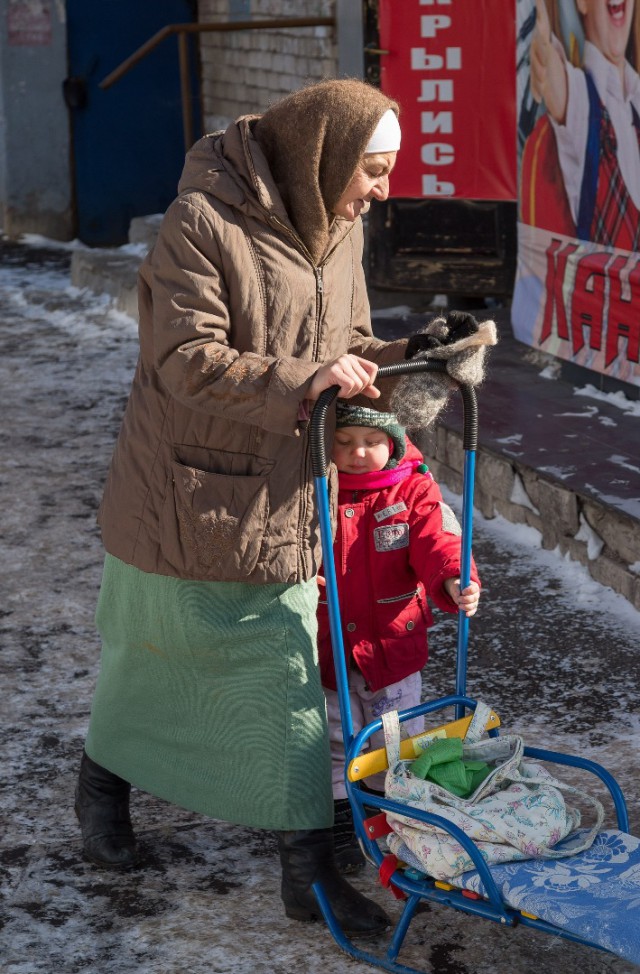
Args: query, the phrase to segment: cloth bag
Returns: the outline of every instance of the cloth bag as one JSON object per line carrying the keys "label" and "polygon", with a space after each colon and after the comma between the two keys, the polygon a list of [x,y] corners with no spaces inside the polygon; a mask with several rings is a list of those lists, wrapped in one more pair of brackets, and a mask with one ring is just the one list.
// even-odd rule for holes
{"label": "cloth bag", "polygon": [[[491,710],[486,704],[478,703],[463,742],[464,760],[487,762],[494,768],[468,798],[459,797],[435,783],[415,776],[409,769],[413,761],[399,759],[400,725],[397,710],[382,716],[388,762],[384,796],[405,805],[439,815],[454,823],[474,841],[485,860],[490,864],[537,858],[554,859],[576,854],[590,847],[604,820],[604,808],[598,800],[576,788],[558,780],[541,764],[523,759],[524,741],[519,735],[509,735],[481,739]],[[403,843],[423,865],[425,872],[437,880],[448,880],[476,867],[460,843],[448,831],[407,816],[386,812],[387,820],[393,831],[387,838],[389,849],[401,859]],[[570,851],[555,851],[554,846],[581,825],[580,811],[565,804],[564,793],[574,794],[595,811],[595,824]]]}

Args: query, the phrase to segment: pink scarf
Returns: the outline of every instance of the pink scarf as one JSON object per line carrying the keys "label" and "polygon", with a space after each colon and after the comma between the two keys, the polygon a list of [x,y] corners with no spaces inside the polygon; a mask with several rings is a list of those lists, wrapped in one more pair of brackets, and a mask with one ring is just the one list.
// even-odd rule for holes
{"label": "pink scarf", "polygon": [[361,474],[351,474],[339,472],[339,489],[362,490],[384,489],[400,482],[412,474],[422,461],[417,459],[403,462],[397,467],[390,469],[370,472]]}

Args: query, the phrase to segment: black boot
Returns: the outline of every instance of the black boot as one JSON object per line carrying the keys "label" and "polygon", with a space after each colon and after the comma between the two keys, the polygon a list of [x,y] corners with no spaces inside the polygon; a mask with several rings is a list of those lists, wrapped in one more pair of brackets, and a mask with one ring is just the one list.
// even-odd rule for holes
{"label": "black boot", "polygon": [[351,808],[349,800],[345,798],[334,800],[334,822],[333,829],[335,860],[337,866],[342,874],[357,874],[364,868],[366,861],[355,832]]}
{"label": "black boot", "polygon": [[75,812],[81,825],[84,855],[91,861],[100,866],[120,868],[129,868],[137,862],[137,849],[129,813],[130,783],[93,762],[83,750],[78,782],[75,795]]}
{"label": "black boot", "polygon": [[380,934],[389,926],[391,921],[379,906],[352,888],[337,870],[334,856],[332,828],[319,830],[277,832],[279,852],[282,868],[282,883],[281,892],[286,914],[289,918],[306,921],[322,919],[321,911],[311,887],[314,882],[321,882],[334,914],[346,934],[363,936]]}

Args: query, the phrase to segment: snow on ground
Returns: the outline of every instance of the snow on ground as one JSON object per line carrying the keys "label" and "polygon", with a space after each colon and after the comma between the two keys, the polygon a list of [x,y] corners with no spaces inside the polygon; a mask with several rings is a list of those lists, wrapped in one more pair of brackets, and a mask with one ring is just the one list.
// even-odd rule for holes
{"label": "snow on ground", "polygon": [[[10,255],[0,270],[0,378],[2,525],[0,532],[0,676],[3,688],[3,765],[6,771],[0,790],[3,818],[0,863],[5,925],[0,942],[5,974],[294,974],[366,974],[368,964],[346,961],[323,927],[286,920],[278,895],[279,872],[272,835],[209,820],[136,792],[131,807],[143,854],[142,867],[126,875],[98,870],[82,860],[78,829],[72,810],[74,785],[98,664],[99,644],[92,624],[103,556],[94,517],[136,358],[136,326],[132,320],[111,310],[106,299],[71,288],[63,259],[24,261]],[[594,583],[578,566],[540,548],[535,532],[496,519],[488,523],[478,516],[474,549],[484,583],[481,611],[471,625],[468,691],[495,706],[505,722],[531,742],[587,755],[611,768],[627,791],[634,830],[640,832],[639,679],[637,656],[640,617],[624,600]],[[628,974],[637,969],[623,960],[521,928],[511,930],[437,906],[430,906],[412,922],[401,961],[436,974],[531,974],[559,970],[566,974]],[[455,645],[455,621],[439,615],[433,630],[430,661],[424,671],[425,697],[450,693]],[[397,917],[399,905],[366,874],[356,884]]]}
{"label": "snow on ground", "polygon": [[605,402],[618,408],[624,412],[631,415],[640,417],[640,401],[628,399],[622,392],[603,392],[588,384],[584,387],[576,388],[575,395],[580,396],[584,396]]}

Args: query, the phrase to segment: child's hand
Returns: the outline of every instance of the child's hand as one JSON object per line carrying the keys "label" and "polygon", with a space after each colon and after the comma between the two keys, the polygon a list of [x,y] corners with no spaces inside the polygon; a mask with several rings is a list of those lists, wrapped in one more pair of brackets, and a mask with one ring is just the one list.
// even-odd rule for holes
{"label": "child's hand", "polygon": [[562,57],[553,42],[550,23],[545,0],[536,0],[536,25],[530,48],[530,79],[532,95],[537,102],[544,101],[548,112],[557,123],[565,125],[568,93],[568,86],[566,72]]}
{"label": "child's hand", "polygon": [[472,580],[463,592],[460,591],[460,578],[450,578],[445,580],[444,587],[448,595],[456,604],[459,610],[464,612],[467,617],[473,616],[476,612],[478,607],[480,595],[480,589],[477,583]]}

